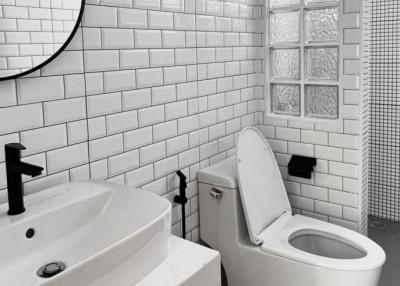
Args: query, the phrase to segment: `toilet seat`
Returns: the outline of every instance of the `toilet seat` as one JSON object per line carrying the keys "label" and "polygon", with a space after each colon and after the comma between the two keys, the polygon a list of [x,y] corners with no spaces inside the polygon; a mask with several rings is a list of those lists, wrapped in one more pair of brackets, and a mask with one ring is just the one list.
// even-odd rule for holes
{"label": "toilet seat", "polygon": [[[347,271],[356,270],[371,270],[381,267],[386,257],[384,251],[370,239],[356,232],[334,224],[299,215],[292,216],[292,211],[283,182],[273,151],[261,133],[253,127],[243,129],[239,137],[237,148],[237,174],[241,201],[251,242],[256,245],[261,245],[261,249],[265,252],[302,263],[326,269],[343,270]],[[310,251],[304,250],[293,245],[294,238],[307,235],[309,239]],[[312,248],[318,248],[322,252],[334,254],[330,256],[313,254]],[[348,257],[334,257],[335,251],[345,253]]]}
{"label": "toilet seat", "polygon": [[[300,215],[285,214],[267,228],[262,234],[263,243],[261,249],[266,252],[303,263],[327,269],[344,270],[370,270],[382,266],[382,261],[385,261],[385,254],[381,248],[377,247],[373,241],[366,237],[356,232],[337,225]],[[291,245],[290,241],[297,233],[313,235],[322,235],[344,245],[358,250],[363,253],[363,257],[357,258],[345,258],[345,259],[326,257],[301,250]]]}
{"label": "toilet seat", "polygon": [[255,128],[249,127],[242,130],[239,137],[237,149],[237,173],[239,190],[250,239],[255,245],[259,245],[263,242],[260,234],[284,213],[291,213],[291,208],[284,184],[281,175],[274,153],[262,134]]}

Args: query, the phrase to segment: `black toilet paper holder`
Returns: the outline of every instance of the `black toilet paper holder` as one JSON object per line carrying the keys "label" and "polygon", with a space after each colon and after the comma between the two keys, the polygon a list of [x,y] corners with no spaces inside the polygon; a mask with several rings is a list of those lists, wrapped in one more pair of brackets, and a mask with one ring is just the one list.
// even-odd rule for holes
{"label": "black toilet paper holder", "polygon": [[311,179],[312,172],[314,171],[314,167],[318,164],[316,158],[308,157],[297,155],[293,155],[290,160],[289,164],[288,165],[288,171],[289,175],[293,176],[307,179]]}

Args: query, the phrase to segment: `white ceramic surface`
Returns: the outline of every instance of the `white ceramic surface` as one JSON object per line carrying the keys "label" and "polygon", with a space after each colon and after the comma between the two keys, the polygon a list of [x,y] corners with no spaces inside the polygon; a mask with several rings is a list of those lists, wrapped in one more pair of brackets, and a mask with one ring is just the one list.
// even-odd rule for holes
{"label": "white ceramic surface", "polygon": [[[379,246],[367,238],[355,232],[336,225],[298,215],[294,216],[290,213],[285,213],[263,231],[260,236],[263,242],[261,246],[255,245],[249,238],[249,231],[246,226],[246,218],[237,184],[234,188],[232,182],[237,181],[237,173],[233,172],[236,161],[235,157],[223,161],[199,171],[200,238],[205,242],[221,253],[230,286],[241,286],[245,285],[260,286],[333,286],[352,285],[377,286],[383,264],[385,260],[385,254]],[[305,251],[308,246],[294,244],[293,239],[302,235],[308,235],[321,242],[320,234],[330,239],[320,243],[323,251],[315,251],[321,255]],[[349,245],[366,254],[360,255],[342,255],[349,249]],[[220,199],[216,199],[209,194],[216,189],[221,192]],[[261,198],[258,203],[265,206],[266,202]],[[323,256],[334,253],[338,258]],[[263,188],[270,188],[271,184],[265,183]],[[241,192],[252,192],[254,189],[246,189]]]}
{"label": "white ceramic surface", "polygon": [[[152,272],[137,284],[129,284],[129,286],[187,286],[221,286],[221,259],[220,254],[216,251],[177,237],[175,236],[170,236],[170,249],[171,251],[169,257]],[[117,284],[118,285],[125,285],[123,284]]]}
{"label": "white ceramic surface", "polygon": [[[169,253],[168,237],[170,233],[171,205],[167,200],[153,194],[131,188],[103,182],[90,181],[88,182],[60,185],[25,197],[26,213],[13,217],[7,215],[7,204],[0,205],[0,285],[9,285],[86,286],[127,260],[131,270],[125,276],[132,283],[139,281],[165,260]],[[68,268],[63,272],[49,279],[40,278],[35,274],[41,266],[54,261],[63,261]],[[35,236],[29,240],[25,236],[25,231],[30,228],[35,228]]]}

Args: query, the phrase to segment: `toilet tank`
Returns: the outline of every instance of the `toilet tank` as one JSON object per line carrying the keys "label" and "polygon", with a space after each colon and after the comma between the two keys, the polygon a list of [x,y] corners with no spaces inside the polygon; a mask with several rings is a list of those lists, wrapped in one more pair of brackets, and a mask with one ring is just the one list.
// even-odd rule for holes
{"label": "toilet tank", "polygon": [[235,157],[231,157],[225,160],[201,170],[198,173],[199,195],[200,227],[200,238],[214,249],[221,250],[221,246],[237,242],[241,235],[245,235],[247,229],[241,230],[241,226],[245,228],[244,218],[238,190],[236,165],[236,161]]}

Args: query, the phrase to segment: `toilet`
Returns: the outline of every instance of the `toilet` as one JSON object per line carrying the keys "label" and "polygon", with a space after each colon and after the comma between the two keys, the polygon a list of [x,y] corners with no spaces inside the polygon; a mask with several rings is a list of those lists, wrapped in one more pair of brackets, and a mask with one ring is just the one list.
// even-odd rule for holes
{"label": "toilet", "polygon": [[229,286],[377,286],[382,268],[386,258],[384,251],[370,239],[354,231],[326,222],[300,215],[293,215],[289,201],[277,163],[271,148],[262,134],[254,128],[246,128],[240,134],[236,155],[198,172],[200,220],[200,237],[203,242],[221,253],[223,265],[227,274]]}

